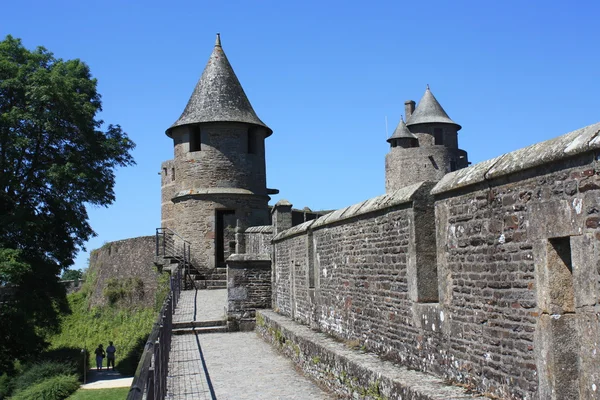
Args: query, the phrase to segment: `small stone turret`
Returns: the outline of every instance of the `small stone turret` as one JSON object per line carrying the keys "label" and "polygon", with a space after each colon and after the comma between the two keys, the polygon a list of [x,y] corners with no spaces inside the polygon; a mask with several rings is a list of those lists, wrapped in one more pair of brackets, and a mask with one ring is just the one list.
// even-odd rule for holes
{"label": "small stone turret", "polygon": [[393,133],[391,137],[387,140],[390,144],[392,148],[397,147],[407,148],[418,147],[418,138],[413,134],[409,131],[403,119],[401,118],[400,122]]}
{"label": "small stone turret", "polygon": [[426,91],[415,109],[412,100],[405,102],[405,111],[407,115],[406,124],[401,120],[393,135],[387,140],[391,146],[390,151],[386,156],[386,191],[389,192],[422,181],[438,181],[447,173],[468,166],[467,152],[458,148],[457,133],[461,126],[450,119],[427,85]]}
{"label": "small stone turret", "polygon": [[272,130],[258,118],[228,60],[223,50],[219,34],[207,64],[181,116],[166,131],[166,135],[173,139],[175,158],[162,164],[162,226],[171,228],[191,243],[192,259],[197,266],[211,268],[224,265],[224,261],[233,250],[236,221],[244,226],[265,225],[269,223],[268,192],[266,185],[265,149],[264,139],[272,134]]}

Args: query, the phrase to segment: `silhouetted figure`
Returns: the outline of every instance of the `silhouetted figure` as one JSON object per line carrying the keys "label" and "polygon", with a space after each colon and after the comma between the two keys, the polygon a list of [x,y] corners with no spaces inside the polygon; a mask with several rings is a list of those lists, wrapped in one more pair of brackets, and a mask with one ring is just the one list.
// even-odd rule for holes
{"label": "silhouetted figure", "polygon": [[109,341],[109,345],[106,349],[107,359],[107,369],[109,369],[112,363],[112,369],[114,372],[115,368],[115,355],[116,349],[114,346],[112,341]]}
{"label": "silhouetted figure", "polygon": [[105,356],[105,352],[102,344],[99,344],[97,348],[95,349],[96,361],[97,370],[102,370],[102,365],[103,359]]}

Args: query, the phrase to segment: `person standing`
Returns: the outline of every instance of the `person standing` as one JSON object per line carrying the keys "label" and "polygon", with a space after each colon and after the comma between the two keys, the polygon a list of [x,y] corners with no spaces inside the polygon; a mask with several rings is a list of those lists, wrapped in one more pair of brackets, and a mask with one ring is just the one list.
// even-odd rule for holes
{"label": "person standing", "polygon": [[102,366],[103,358],[105,358],[105,352],[102,344],[99,344],[97,348],[95,349],[96,361],[97,370],[102,370]]}
{"label": "person standing", "polygon": [[109,345],[106,349],[107,359],[107,369],[109,369],[112,363],[112,369],[114,372],[115,368],[115,355],[116,349],[114,346],[112,341],[109,341]]}

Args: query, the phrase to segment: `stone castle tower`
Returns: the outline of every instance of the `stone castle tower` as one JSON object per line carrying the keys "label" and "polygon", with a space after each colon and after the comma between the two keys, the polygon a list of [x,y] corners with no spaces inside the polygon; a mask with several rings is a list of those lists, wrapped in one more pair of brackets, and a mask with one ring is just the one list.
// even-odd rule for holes
{"label": "stone castle tower", "polygon": [[174,159],[162,163],[162,187],[161,226],[173,230],[191,243],[192,261],[197,268],[211,268],[224,266],[224,261],[232,251],[231,246],[237,219],[244,226],[269,224],[268,193],[277,193],[266,188],[265,138],[272,134],[272,130],[261,121],[253,109],[221,46],[220,37],[217,33],[215,47],[201,76],[183,112],[173,125],[166,130],[166,135],[173,139]]}
{"label": "stone castle tower", "polygon": [[458,142],[457,133],[462,127],[450,119],[428,87],[415,110],[415,102],[411,100],[405,102],[406,124],[402,119],[389,139],[390,150],[385,159],[386,181],[386,192],[390,192],[403,187],[422,181],[439,181],[445,174],[468,166],[467,152],[458,148]]}

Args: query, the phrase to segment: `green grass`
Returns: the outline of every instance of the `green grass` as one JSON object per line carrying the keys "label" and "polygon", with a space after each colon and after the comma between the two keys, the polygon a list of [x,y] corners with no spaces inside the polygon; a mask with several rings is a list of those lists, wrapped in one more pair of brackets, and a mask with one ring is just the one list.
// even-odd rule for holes
{"label": "green grass", "polygon": [[71,396],[66,399],[68,400],[125,400],[129,392],[130,387],[125,387],[123,388],[99,389],[80,389]]}
{"label": "green grass", "polygon": [[[132,307],[117,303],[101,307],[96,307],[89,309],[88,297],[95,282],[94,276],[89,276],[81,290],[68,296],[69,305],[72,313],[61,317],[61,332],[48,338],[52,349],[63,347],[85,348],[90,356],[90,366],[95,368],[95,361],[94,350],[101,342],[106,350],[109,341],[113,341],[117,350],[116,357],[116,369],[125,375],[133,375],[149,334],[157,317],[160,308],[168,290],[168,274],[162,274],[159,278],[159,288],[164,288],[158,291],[156,298],[145,307],[140,306]],[[102,364],[106,367],[106,358]]]}

